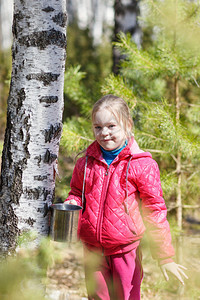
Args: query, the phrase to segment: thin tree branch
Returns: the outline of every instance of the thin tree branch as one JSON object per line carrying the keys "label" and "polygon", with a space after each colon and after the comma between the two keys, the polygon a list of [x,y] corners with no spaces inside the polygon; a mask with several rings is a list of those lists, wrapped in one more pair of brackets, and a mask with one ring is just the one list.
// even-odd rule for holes
{"label": "thin tree branch", "polygon": [[143,133],[140,134],[143,135],[148,136],[157,140],[165,141],[167,141],[161,138],[159,138],[153,135],[149,134],[143,132]]}
{"label": "thin tree branch", "polygon": [[170,152],[162,150],[150,149],[145,149],[145,151],[157,153],[168,153]]}
{"label": "thin tree branch", "polygon": [[[189,209],[200,208],[200,205],[183,205],[180,207],[187,209]],[[178,208],[178,206],[174,204],[175,205],[170,205],[167,209],[168,213],[169,212],[173,210]]]}

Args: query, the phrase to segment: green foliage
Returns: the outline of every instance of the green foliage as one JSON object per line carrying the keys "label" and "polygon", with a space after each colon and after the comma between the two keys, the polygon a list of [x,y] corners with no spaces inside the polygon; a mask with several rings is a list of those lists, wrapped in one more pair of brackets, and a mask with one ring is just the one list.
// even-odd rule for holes
{"label": "green foliage", "polygon": [[3,147],[3,141],[0,141],[0,157],[2,155]]}
{"label": "green foliage", "polygon": [[[190,132],[188,132],[188,128],[185,127],[185,124],[176,123],[175,115],[173,111],[166,101],[154,102],[150,103],[141,101],[138,105],[143,114],[143,118],[140,120],[140,128],[142,125],[142,132],[138,132],[137,133],[141,146],[145,147],[149,147],[152,149],[161,149],[170,154],[175,154],[179,149],[182,153],[182,157],[193,157],[199,154],[199,147],[200,145],[194,134]],[[153,126],[149,126],[150,122]],[[141,134],[141,138],[139,135]]]}
{"label": "green foliage", "polygon": [[141,147],[146,150],[152,152],[160,166],[162,182],[165,198],[169,201],[175,197],[177,183],[176,174],[176,161],[177,153],[181,153],[182,165],[182,179],[183,183],[182,192],[187,185],[188,190],[183,196],[184,201],[186,202],[190,193],[193,197],[194,202],[198,200],[198,194],[194,195],[195,187],[199,186],[199,179],[190,175],[194,172],[199,175],[200,142],[199,111],[199,100],[200,92],[198,83],[200,76],[200,43],[199,39],[200,33],[198,22],[200,14],[199,3],[181,0],[177,1],[166,0],[162,1],[144,0],[142,4],[144,8],[144,15],[140,18],[144,31],[152,32],[152,42],[148,41],[143,49],[138,49],[134,42],[129,34],[119,33],[118,40],[115,44],[125,59],[121,62],[121,75],[116,77],[112,75],[107,78],[102,88],[103,92],[112,92],[123,96],[128,103],[131,97],[136,103],[133,113],[133,117],[135,126],[135,137]]}
{"label": "green foliage", "polygon": [[[61,152],[64,147],[67,151],[67,155],[75,154],[84,149],[93,138],[92,136],[91,125],[89,120],[92,106],[101,96],[100,86],[105,77],[108,75],[111,69],[112,61],[111,57],[112,55],[112,47],[110,42],[103,37],[103,41],[101,45],[97,46],[94,46],[88,30],[83,30],[79,29],[76,22],[68,27],[68,40],[67,55],[65,79],[64,90],[65,103],[64,114],[64,123],[63,134],[61,144]],[[80,65],[76,65],[78,61]]]}
{"label": "green foliage", "polygon": [[76,22],[69,25],[67,29],[67,52],[66,67],[64,87],[64,105],[63,122],[64,124],[60,147],[59,164],[61,179],[56,181],[56,201],[64,200],[66,197],[69,190],[69,184],[72,172],[73,161],[69,162],[69,158],[70,156],[73,160],[79,152],[85,149],[88,145],[93,140],[93,136],[91,128],[90,115],[93,104],[95,102],[101,97],[101,84],[111,71],[112,65],[112,45],[107,37],[102,37],[102,43],[97,46],[93,46],[93,41],[89,33],[89,29],[82,30],[78,26]]}
{"label": "green foliage", "polygon": [[[101,84],[106,76],[109,74],[112,67],[112,46],[110,42],[104,37],[102,37],[102,42],[100,45],[96,46],[93,45],[93,41],[89,33],[89,29],[81,30],[75,22],[75,23],[68,26],[67,33],[68,44],[67,47],[67,52],[66,69],[68,73],[69,67],[79,65],[81,66],[82,72],[84,72],[86,76],[83,77],[83,82],[84,88],[87,92],[87,95],[91,98],[96,100],[101,96],[100,89]],[[67,100],[65,101],[66,110],[70,107],[69,106]],[[67,112],[66,112],[67,116],[71,116]],[[69,85],[66,81],[66,85],[69,86]]]}
{"label": "green foliage", "polygon": [[101,97],[100,87],[103,80],[109,73],[111,69],[112,59],[112,47],[110,42],[103,38],[102,44],[96,47],[93,46],[88,30],[80,30],[75,23],[68,27],[68,40],[66,68],[64,87],[64,96],[65,102],[63,118],[64,122],[60,148],[59,165],[61,165],[61,179],[56,181],[56,201],[64,201],[70,188],[69,187],[72,171],[73,162],[67,163],[68,157],[72,157],[74,159],[79,152],[83,150],[93,141],[93,137],[90,119],[90,115],[93,104],[97,99]]}
{"label": "green foliage", "polygon": [[37,237],[37,233],[36,233],[32,231],[27,231],[29,232],[25,232],[21,235],[19,235],[17,242],[17,246],[20,247],[26,248],[31,242],[34,242]]}
{"label": "green foliage", "polygon": [[166,172],[164,169],[161,175],[161,179],[163,194],[165,195],[174,193],[174,192],[176,188],[176,178],[174,174],[169,172]]}
{"label": "green foliage", "polygon": [[[61,180],[56,180],[56,198],[55,202],[62,203],[60,202],[64,202],[67,197],[69,192],[70,192],[70,182],[72,174],[72,171],[69,176],[63,176]],[[64,172],[67,172],[67,170],[66,170],[62,167]],[[73,165],[74,167],[74,164]]]}
{"label": "green foliage", "polygon": [[125,82],[125,79],[120,76],[115,76],[114,74],[110,74],[105,80],[105,84],[102,87],[101,92],[104,94],[114,94],[119,97],[123,97],[123,98],[133,110],[134,106],[135,108],[136,102],[136,98],[133,91],[132,92],[131,86],[127,83],[129,82]]}
{"label": "green foliage", "polygon": [[81,117],[72,117],[71,119],[67,119],[63,126],[63,132],[61,140],[61,147],[64,147],[67,151],[67,155],[72,155],[81,151],[85,149],[93,140],[92,141],[92,136],[91,123],[87,120]]}
{"label": "green foliage", "polygon": [[11,52],[9,51],[0,51],[0,138],[2,139],[4,135],[4,132],[6,124],[6,114],[7,100],[9,92],[9,86],[11,75]]}
{"label": "green foliage", "polygon": [[166,282],[164,278],[158,265],[154,262],[152,260],[148,245],[148,240],[146,236],[143,239],[141,243],[143,258],[142,264],[143,262],[144,275],[141,287],[141,298],[148,299],[159,299],[157,300],[168,299],[172,300],[175,299],[191,299],[196,300],[200,295],[200,288],[198,282],[199,277],[200,273],[199,266],[199,241],[198,237],[183,235],[180,241],[178,239],[180,236],[180,230],[175,222],[173,218],[169,218],[170,226],[174,245],[179,242],[179,246],[180,246],[184,260],[183,264],[187,269],[185,272],[189,278],[185,280],[185,285],[186,286],[182,287],[174,276],[169,274],[169,281]]}
{"label": "green foliage", "polygon": [[3,300],[33,300],[37,299],[39,300],[45,299],[43,295],[43,291],[42,290],[41,285],[38,281],[37,277],[37,273],[35,269],[29,261],[23,257],[18,259],[16,258],[11,258],[4,262],[0,263],[0,298]]}
{"label": "green foliage", "polygon": [[85,86],[82,81],[85,77],[85,73],[80,70],[80,65],[75,67],[69,67],[65,74],[65,83],[64,87],[65,97],[69,102],[73,109],[71,116],[66,118],[63,127],[63,131],[60,145],[61,147],[61,153],[65,148],[65,155],[73,157],[85,148],[87,147],[88,143],[92,141],[92,137],[91,126],[90,122],[88,121],[92,105],[92,100]]}
{"label": "green foliage", "polygon": [[[80,67],[79,65],[75,67],[70,66],[65,73],[65,79],[64,77],[65,82],[64,89],[65,97],[65,101],[66,105],[68,103],[67,107],[65,107],[65,112],[73,102],[73,107],[74,113],[83,114],[83,115],[87,115],[91,108],[91,100],[88,92],[85,85],[81,81],[85,78],[86,74],[85,72],[80,71]],[[66,114],[69,114],[69,110],[68,113]]]}
{"label": "green foliage", "polygon": [[45,296],[45,284],[47,273],[47,269],[52,266],[53,263],[56,258],[54,252],[54,248],[49,239],[45,239],[41,240],[40,244],[37,249],[30,249],[30,242],[35,239],[35,234],[29,232],[21,236],[18,243],[19,246],[16,255],[11,257],[8,257],[0,262],[0,299],[5,300],[40,300],[47,299]]}
{"label": "green foliage", "polygon": [[[86,73],[90,70],[79,66],[68,69],[65,79],[65,99],[70,99],[69,104],[73,103],[73,111],[64,124],[63,134],[61,144],[61,151],[73,156],[86,148],[93,139],[90,125],[89,116],[92,105],[98,98],[94,97],[95,93],[91,85],[98,82],[98,94],[100,94],[99,86],[103,82],[101,86],[101,94],[111,93],[123,97],[127,102],[132,110],[134,125],[135,136],[141,148],[152,153],[158,162],[161,170],[162,185],[165,197],[168,203],[176,199],[177,176],[176,169],[177,153],[181,153],[182,173],[182,183],[183,198],[186,204],[189,195],[192,195],[193,203],[198,202],[198,193],[196,188],[199,184],[199,169],[200,127],[199,104],[200,54],[199,29],[198,20],[200,13],[200,9],[197,3],[178,0],[179,1],[166,0],[162,1],[144,0],[141,5],[145,7],[141,20],[143,32],[152,34],[151,39],[146,37],[143,48],[138,49],[129,34],[120,33],[115,45],[120,51],[124,58],[121,65],[121,73],[117,76],[110,74],[104,81],[102,75],[94,80]],[[94,55],[90,55],[89,65],[93,61]],[[85,58],[89,59],[89,55],[86,50]],[[97,73],[99,66],[96,60]],[[178,98],[180,104],[176,104]],[[78,62],[81,64],[82,57]],[[197,175],[192,176],[193,172]]]}
{"label": "green foliage", "polygon": [[27,231],[29,232],[25,232],[18,237],[17,246],[19,250],[19,254],[23,256],[25,253],[25,257],[30,258],[33,254],[33,266],[35,266],[35,270],[37,270],[38,274],[39,275],[46,276],[46,274],[47,268],[51,266],[53,262],[53,258],[55,258],[53,255],[53,251],[54,251],[53,247],[49,238],[44,238],[40,239],[39,244],[37,248],[34,246],[32,250],[32,243],[36,243],[35,242],[38,237],[38,235],[36,232],[32,231]]}

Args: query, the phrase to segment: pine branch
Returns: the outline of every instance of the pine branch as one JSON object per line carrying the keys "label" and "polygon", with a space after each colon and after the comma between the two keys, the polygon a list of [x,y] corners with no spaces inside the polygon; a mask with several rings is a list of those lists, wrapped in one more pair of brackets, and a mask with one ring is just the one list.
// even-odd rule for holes
{"label": "pine branch", "polygon": [[104,94],[114,94],[117,96],[122,97],[129,105],[131,110],[132,109],[135,107],[137,99],[133,91],[131,86],[120,76],[114,76],[114,74],[110,74],[105,80],[105,82],[103,86],[102,84],[101,92]]}
{"label": "pine branch", "polygon": [[93,140],[91,137],[90,123],[86,120],[83,118],[78,117],[80,118],[72,117],[74,118],[69,119],[64,123],[63,128],[63,132],[61,140],[61,147],[65,149],[68,153],[69,154],[74,154],[74,152],[79,152],[88,146]]}
{"label": "pine branch", "polygon": [[144,135],[150,137],[157,140],[164,141],[168,141],[166,140],[165,139],[154,136],[154,135],[143,132],[142,132],[139,134]]}
{"label": "pine branch", "polygon": [[154,0],[148,0],[149,3],[151,3],[153,7],[157,10],[160,15],[164,17],[165,15],[162,10],[161,11],[157,5],[156,5]]}

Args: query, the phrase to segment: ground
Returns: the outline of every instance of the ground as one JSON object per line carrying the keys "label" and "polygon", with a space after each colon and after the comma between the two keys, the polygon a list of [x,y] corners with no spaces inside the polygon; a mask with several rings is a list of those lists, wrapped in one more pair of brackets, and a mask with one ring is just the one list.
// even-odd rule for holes
{"label": "ground", "polygon": [[[186,272],[189,278],[185,283],[185,287],[182,287],[174,277],[170,279],[169,283],[166,283],[157,264],[151,257],[145,246],[143,253],[143,257],[144,277],[141,290],[142,300],[175,300],[179,299],[184,300],[200,300],[200,288],[199,284],[200,272],[199,248],[200,244],[200,238],[198,234],[194,236],[184,236],[182,243],[182,254],[184,258],[184,264],[188,269]],[[64,243],[61,247],[57,242],[57,250],[59,249],[60,258],[56,259],[55,264],[48,271],[48,286],[47,288],[50,299],[55,300],[83,300],[87,299],[87,296],[84,279],[83,260],[83,253],[81,244],[70,246]]]}
{"label": "ground", "polygon": [[53,242],[57,247],[56,251],[59,253],[59,257],[55,259],[56,261],[52,267],[48,271],[48,293],[53,300],[80,300],[87,299],[87,295],[85,286],[83,264],[83,256],[82,245],[80,244],[77,245],[73,244],[72,245],[66,244],[59,245],[59,243]]}

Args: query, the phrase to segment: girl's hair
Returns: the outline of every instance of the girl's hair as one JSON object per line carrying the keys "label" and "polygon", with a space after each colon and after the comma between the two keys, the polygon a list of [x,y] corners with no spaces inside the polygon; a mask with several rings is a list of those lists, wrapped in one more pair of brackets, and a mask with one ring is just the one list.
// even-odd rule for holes
{"label": "girl's hair", "polygon": [[111,94],[107,94],[109,95],[106,95],[101,98],[94,104],[92,112],[92,122],[94,122],[95,115],[99,110],[104,109],[108,109],[114,116],[120,125],[124,130],[127,138],[131,138],[132,135],[133,137],[132,129],[133,125],[133,121],[130,112],[129,108],[127,104],[122,98],[115,96]]}

